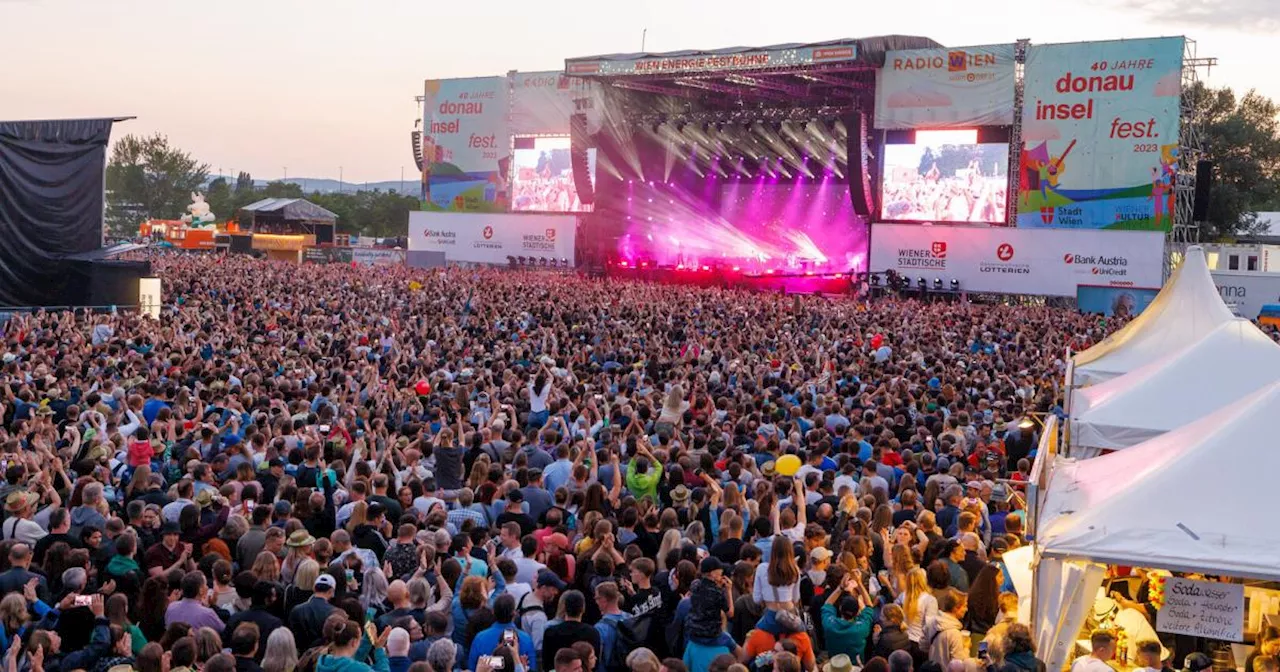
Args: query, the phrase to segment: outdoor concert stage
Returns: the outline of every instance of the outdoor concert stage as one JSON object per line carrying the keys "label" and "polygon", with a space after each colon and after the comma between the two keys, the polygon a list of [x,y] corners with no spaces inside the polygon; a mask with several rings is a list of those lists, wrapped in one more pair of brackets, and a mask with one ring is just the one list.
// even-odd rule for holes
{"label": "outdoor concert stage", "polygon": [[603,273],[611,279],[650,282],[660,284],[675,284],[705,287],[719,287],[762,292],[793,294],[821,294],[828,295],[853,293],[858,276],[854,274],[837,272],[816,272],[812,271],[796,273],[775,272],[771,269],[763,271],[744,271],[741,267],[723,266],[656,266],[645,260],[635,264],[622,260],[607,263]]}
{"label": "outdoor concert stage", "polygon": [[773,291],[839,293],[848,291],[852,274],[866,273],[869,233],[879,167],[870,154],[877,143],[871,131],[876,75],[888,50],[939,47],[928,38],[896,36],[812,44],[658,54],[623,54],[566,60],[566,75],[592,81],[600,89],[591,114],[576,114],[574,152],[584,157],[586,146],[595,149],[594,211],[581,216],[578,231],[578,263],[608,270],[608,274],[661,281],[733,285]]}

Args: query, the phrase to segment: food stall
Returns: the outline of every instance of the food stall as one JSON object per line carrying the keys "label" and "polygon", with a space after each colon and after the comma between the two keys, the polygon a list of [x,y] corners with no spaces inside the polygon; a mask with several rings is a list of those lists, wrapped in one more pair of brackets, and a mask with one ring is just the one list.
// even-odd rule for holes
{"label": "food stall", "polygon": [[[1241,669],[1262,628],[1280,612],[1280,529],[1265,502],[1280,464],[1280,454],[1271,443],[1275,418],[1280,416],[1280,384],[1274,384],[1192,423],[1121,451],[1085,460],[1055,459],[1040,506],[1032,565],[1034,572],[1031,611],[1039,658],[1056,671],[1081,654],[1081,642],[1093,627],[1114,628],[1132,643],[1151,634],[1132,619],[1136,616],[1150,626],[1173,656],[1173,667],[1182,667],[1182,656],[1192,649],[1210,654],[1221,669]],[[1131,646],[1116,667],[1133,667]]]}

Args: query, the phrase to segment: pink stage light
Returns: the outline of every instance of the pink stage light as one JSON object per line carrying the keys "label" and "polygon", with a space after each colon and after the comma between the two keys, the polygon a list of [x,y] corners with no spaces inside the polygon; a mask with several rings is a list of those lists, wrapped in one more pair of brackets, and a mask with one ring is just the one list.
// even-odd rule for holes
{"label": "pink stage light", "polygon": [[838,280],[843,278],[843,274],[835,274],[833,277]]}
{"label": "pink stage light", "polygon": [[628,261],[624,260],[623,260],[619,262],[620,266],[625,268],[629,266],[629,265]]}
{"label": "pink stage light", "polygon": [[710,271],[710,267],[705,265],[701,267],[701,270],[705,272],[708,271]]}
{"label": "pink stage light", "polygon": [[738,266],[733,266],[732,269],[733,272],[738,272],[740,271],[740,267]]}
{"label": "pink stage light", "polygon": [[648,267],[648,263],[647,261],[645,262],[641,262],[640,266],[643,268],[647,268]]}
{"label": "pink stage light", "polygon": [[766,269],[765,273],[768,274],[772,274],[774,273],[774,269]]}
{"label": "pink stage light", "polygon": [[810,271],[805,271],[805,275],[808,276],[812,276],[814,272]]}

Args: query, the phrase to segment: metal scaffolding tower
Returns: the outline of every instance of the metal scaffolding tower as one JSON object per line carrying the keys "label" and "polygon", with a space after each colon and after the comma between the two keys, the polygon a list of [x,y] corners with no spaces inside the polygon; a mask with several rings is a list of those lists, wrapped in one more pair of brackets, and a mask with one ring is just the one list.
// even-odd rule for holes
{"label": "metal scaffolding tower", "polygon": [[1201,222],[1195,221],[1194,211],[1196,173],[1198,162],[1204,158],[1204,149],[1201,141],[1202,111],[1197,108],[1197,102],[1191,94],[1196,87],[1202,70],[1207,74],[1217,63],[1217,57],[1198,57],[1196,41],[1185,39],[1181,83],[1179,147],[1174,225],[1167,240],[1166,249],[1166,277],[1180,261],[1187,246],[1200,242]]}

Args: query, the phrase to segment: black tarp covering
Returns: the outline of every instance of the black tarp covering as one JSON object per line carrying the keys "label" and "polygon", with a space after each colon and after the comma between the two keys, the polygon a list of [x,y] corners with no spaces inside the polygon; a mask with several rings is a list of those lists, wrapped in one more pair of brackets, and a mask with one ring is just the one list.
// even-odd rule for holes
{"label": "black tarp covering", "polygon": [[82,120],[0,122],[0,307],[70,305],[83,303],[82,292],[68,282],[69,263],[63,257],[98,249],[102,241],[105,157],[112,119],[86,119]]}

